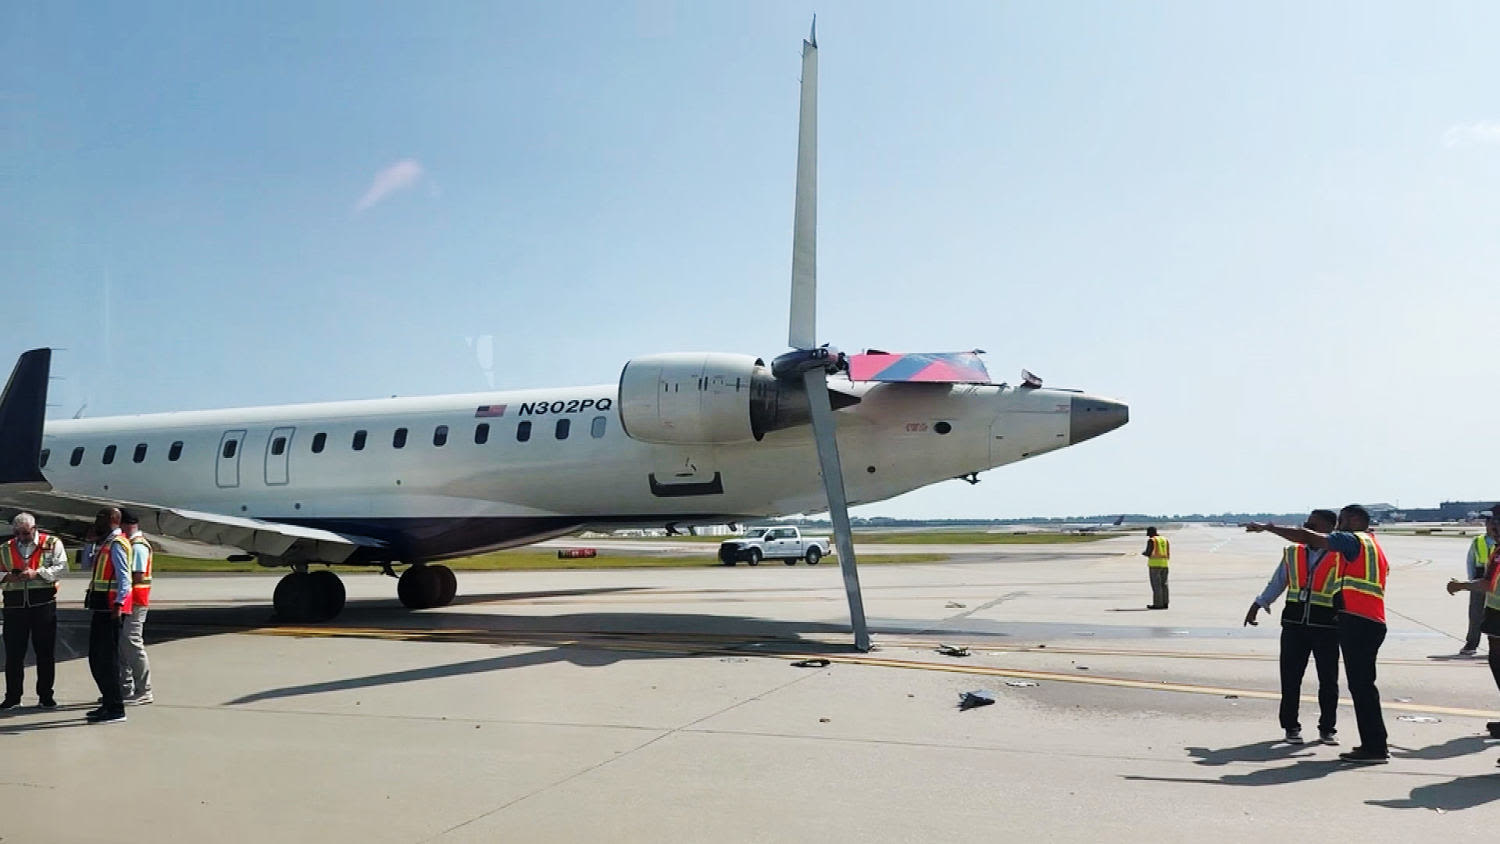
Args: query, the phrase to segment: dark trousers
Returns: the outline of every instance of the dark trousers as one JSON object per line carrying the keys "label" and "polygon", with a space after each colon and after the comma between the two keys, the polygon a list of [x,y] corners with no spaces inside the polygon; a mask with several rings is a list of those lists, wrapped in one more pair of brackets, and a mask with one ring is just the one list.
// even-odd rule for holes
{"label": "dark trousers", "polygon": [[1469,597],[1469,605],[1468,626],[1463,648],[1469,650],[1477,650],[1480,642],[1481,627],[1484,616],[1486,594],[1482,592],[1470,592]]}
{"label": "dark trousers", "polygon": [[121,626],[120,621],[113,613],[105,611],[94,611],[91,618],[89,645],[89,662],[92,675],[103,699],[102,708],[109,712],[123,712],[124,707],[119,676],[119,639]]}
{"label": "dark trousers", "polygon": [[1309,656],[1313,656],[1318,683],[1319,720],[1318,727],[1320,732],[1335,732],[1338,701],[1339,640],[1337,629],[1297,624],[1282,626],[1280,653],[1281,697],[1280,724],[1284,730],[1300,732],[1299,710],[1301,686]]}
{"label": "dark trousers", "polygon": [[1165,567],[1148,567],[1149,577],[1152,593],[1152,606],[1164,608],[1168,606],[1169,597],[1168,580],[1169,569]]}
{"label": "dark trousers", "polygon": [[1488,662],[1493,678],[1498,689],[1500,689],[1500,646],[1500,637],[1490,636],[1489,643]]}
{"label": "dark trousers", "polygon": [[1386,730],[1383,719],[1378,691],[1375,684],[1377,654],[1387,632],[1386,624],[1341,612],[1338,617],[1338,634],[1340,647],[1345,665],[1346,678],[1355,713],[1360,739],[1360,747],[1370,752],[1383,753],[1388,751]]}
{"label": "dark trousers", "polygon": [[33,606],[10,607],[3,610],[3,635],[5,643],[5,700],[17,701],[22,697],[25,658],[29,642],[35,653],[37,672],[37,693],[40,699],[53,698],[55,670],[56,610],[55,602]]}

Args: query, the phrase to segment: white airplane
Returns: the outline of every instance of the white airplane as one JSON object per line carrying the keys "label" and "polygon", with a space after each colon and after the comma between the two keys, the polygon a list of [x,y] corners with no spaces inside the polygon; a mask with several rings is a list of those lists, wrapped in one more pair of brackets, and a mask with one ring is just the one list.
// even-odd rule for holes
{"label": "white airplane", "polygon": [[991,383],[976,353],[848,356],[816,341],[816,100],[816,31],[803,44],[789,346],[770,366],[751,354],[667,353],[633,358],[615,385],[44,421],[51,350],[39,348],[22,354],[0,400],[0,512],[31,511],[47,526],[77,537],[103,505],[134,509],[147,535],[239,550],[265,566],[291,568],[275,588],[274,607],[283,620],[327,620],[342,611],[345,587],[326,564],[405,565],[396,590],[406,607],[446,606],[456,594],[456,577],[438,561],[547,539],[589,527],[663,526],[740,522],[829,509],[857,647],[869,649],[847,512],[849,504],[873,502],[1082,442],[1127,423],[1127,405],[1075,391],[1046,389],[1029,372],[1020,387]]}

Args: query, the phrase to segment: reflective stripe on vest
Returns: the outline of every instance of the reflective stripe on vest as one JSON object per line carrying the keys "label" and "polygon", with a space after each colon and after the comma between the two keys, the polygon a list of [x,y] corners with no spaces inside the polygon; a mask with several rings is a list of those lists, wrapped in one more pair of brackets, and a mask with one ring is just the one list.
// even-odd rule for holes
{"label": "reflective stripe on vest", "polygon": [[[7,593],[6,600],[7,605],[14,606],[40,599],[44,603],[52,601],[56,593],[56,584],[39,578],[28,580],[7,582],[0,585],[0,591]],[[14,536],[5,544],[5,555],[6,569],[10,571],[21,569],[38,570],[53,538],[38,530],[34,536],[35,547],[29,558],[20,553],[18,540]]]}
{"label": "reflective stripe on vest", "polygon": [[1148,559],[1148,567],[1165,567],[1169,565],[1170,552],[1167,538],[1160,536],[1148,537],[1151,544],[1150,553]]}
{"label": "reflective stripe on vest", "polygon": [[1311,551],[1304,545],[1295,545],[1285,548],[1282,561],[1288,592],[1282,618],[1283,624],[1331,627],[1336,625],[1336,615],[1334,609],[1334,597],[1338,589],[1336,552],[1326,552],[1314,566],[1311,561]]}
{"label": "reflective stripe on vest", "polygon": [[[118,533],[98,547],[94,556],[94,566],[90,588],[89,608],[96,610],[109,610],[114,605],[122,602],[117,590],[111,558],[111,548],[116,545],[121,547],[128,565],[131,553],[130,541]],[[123,611],[128,612],[132,609],[129,593],[123,597]],[[107,603],[101,606],[99,600],[99,595],[107,595]]]}
{"label": "reflective stripe on vest", "polygon": [[1343,611],[1381,623],[1385,622],[1384,594],[1388,569],[1388,563],[1383,551],[1371,532],[1357,532],[1352,534],[1359,540],[1361,548],[1359,556],[1352,561],[1347,559],[1339,551],[1339,568],[1340,596]]}
{"label": "reflective stripe on vest", "polygon": [[143,534],[137,534],[130,538],[132,549],[131,567],[133,581],[135,576],[134,567],[134,549],[144,546],[146,554],[145,572],[140,572],[141,578],[139,583],[132,582],[132,599],[135,605],[147,606],[149,602],[152,578],[153,553],[150,543]]}
{"label": "reflective stripe on vest", "polygon": [[1470,579],[1479,579],[1484,577],[1488,561],[1491,559],[1492,551],[1488,541],[1488,535],[1483,533],[1475,537],[1471,553],[1475,563],[1474,567],[1469,572]]}

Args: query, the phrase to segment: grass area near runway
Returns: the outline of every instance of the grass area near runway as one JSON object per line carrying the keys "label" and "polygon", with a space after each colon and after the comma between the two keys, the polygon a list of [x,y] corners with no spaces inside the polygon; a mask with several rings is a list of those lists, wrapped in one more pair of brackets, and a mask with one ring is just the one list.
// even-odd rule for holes
{"label": "grass area near runway", "polygon": [[[1067,544],[1096,541],[1131,533],[1090,533],[1084,534],[1053,532],[1018,533],[977,531],[943,531],[939,530],[903,531],[856,531],[853,540],[858,543],[883,544],[935,544],[980,545]],[[641,541],[699,543],[717,543],[739,537],[727,536],[696,536],[644,537]],[[831,537],[830,530],[807,530],[806,536]],[[580,545],[587,546],[590,538],[578,539]],[[596,537],[600,539],[618,540],[622,537]]]}
{"label": "grass area near runway", "polygon": [[[457,571],[501,571],[577,569],[722,567],[707,550],[703,556],[633,554],[628,552],[603,551],[595,558],[559,559],[554,550],[517,549],[446,561],[442,563]],[[284,574],[285,568],[266,568],[255,563],[195,559],[159,554],[153,560],[153,571],[163,573],[247,573]],[[859,556],[859,564],[877,564],[938,562],[948,560],[947,555],[930,553],[876,554]],[[338,572],[368,572],[377,570],[367,566],[332,566]],[[783,565],[778,559],[762,562],[762,567]],[[823,565],[837,567],[836,558],[827,558]],[[586,542],[580,542],[579,547],[587,547]]]}
{"label": "grass area near runway", "polygon": [[1090,533],[1086,534],[1054,533],[995,533],[979,531],[923,531],[919,532],[855,532],[855,542],[877,544],[945,544],[968,545],[1066,544],[1093,542],[1121,534]]}

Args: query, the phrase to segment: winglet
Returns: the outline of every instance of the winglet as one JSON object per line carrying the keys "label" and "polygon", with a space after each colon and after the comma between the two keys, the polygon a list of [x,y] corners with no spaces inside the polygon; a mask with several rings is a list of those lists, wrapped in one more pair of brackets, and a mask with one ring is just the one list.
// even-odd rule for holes
{"label": "winglet", "polygon": [[0,484],[47,483],[39,468],[50,366],[51,348],[29,350],[21,355],[0,398]]}

